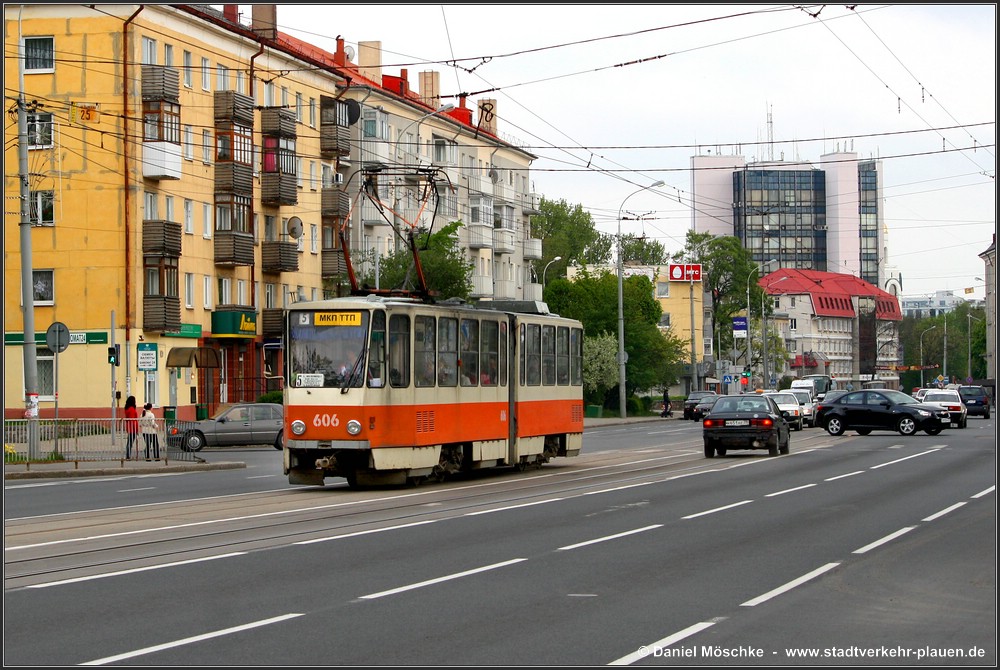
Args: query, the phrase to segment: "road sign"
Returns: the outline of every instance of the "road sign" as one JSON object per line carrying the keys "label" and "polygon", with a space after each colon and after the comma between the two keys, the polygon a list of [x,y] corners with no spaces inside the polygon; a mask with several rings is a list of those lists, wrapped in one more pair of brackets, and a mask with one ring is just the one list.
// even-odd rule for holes
{"label": "road sign", "polygon": [[156,343],[137,343],[137,369],[141,371],[155,371],[157,368],[157,354],[158,348]]}
{"label": "road sign", "polygon": [[724,375],[723,379],[723,383],[728,384],[732,383],[733,379],[732,375]]}
{"label": "road sign", "polygon": [[70,340],[70,332],[67,326],[63,323],[57,321],[50,325],[46,333],[46,341],[48,348],[57,353],[61,353],[68,347]]}
{"label": "road sign", "polygon": [[702,279],[702,264],[670,264],[668,267],[668,278],[672,281],[695,281],[700,282]]}
{"label": "road sign", "polygon": [[733,317],[733,336],[738,339],[747,337],[747,317],[743,316]]}

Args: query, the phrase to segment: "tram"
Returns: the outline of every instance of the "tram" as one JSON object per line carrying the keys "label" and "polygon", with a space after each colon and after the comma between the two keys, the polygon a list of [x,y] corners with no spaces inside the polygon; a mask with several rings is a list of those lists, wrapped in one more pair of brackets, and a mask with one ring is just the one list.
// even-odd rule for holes
{"label": "tram", "polygon": [[327,477],[344,477],[351,487],[412,484],[425,480],[442,480],[451,474],[485,468],[540,466],[553,458],[577,456],[581,450],[584,418],[582,385],[583,329],[581,322],[549,313],[545,303],[533,301],[429,302],[415,297],[369,294],[293,304],[285,314],[283,468],[290,484],[322,486]]}

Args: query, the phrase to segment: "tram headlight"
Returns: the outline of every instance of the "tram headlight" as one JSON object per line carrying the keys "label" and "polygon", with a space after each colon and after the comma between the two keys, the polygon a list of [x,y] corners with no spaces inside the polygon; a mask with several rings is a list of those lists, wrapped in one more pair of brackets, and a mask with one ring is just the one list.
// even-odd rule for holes
{"label": "tram headlight", "polygon": [[352,419],[347,422],[347,433],[353,436],[361,433],[362,427],[361,423],[358,420]]}
{"label": "tram headlight", "polygon": [[300,436],[304,434],[306,430],[306,424],[301,420],[296,419],[291,424],[291,430],[294,435]]}

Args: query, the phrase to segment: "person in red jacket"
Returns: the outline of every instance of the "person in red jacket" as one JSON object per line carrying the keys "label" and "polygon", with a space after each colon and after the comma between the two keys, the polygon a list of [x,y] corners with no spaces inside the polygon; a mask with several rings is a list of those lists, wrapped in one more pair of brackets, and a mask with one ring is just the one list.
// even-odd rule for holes
{"label": "person in red jacket", "polygon": [[124,422],[127,440],[126,443],[126,460],[131,460],[133,446],[136,451],[136,458],[138,458],[138,448],[137,439],[139,431],[138,413],[136,399],[133,395],[129,395],[126,401],[124,409]]}

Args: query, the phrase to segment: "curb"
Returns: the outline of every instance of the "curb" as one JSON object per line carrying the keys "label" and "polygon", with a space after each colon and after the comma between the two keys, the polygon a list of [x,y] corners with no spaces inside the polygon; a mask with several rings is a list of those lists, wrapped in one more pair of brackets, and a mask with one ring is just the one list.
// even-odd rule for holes
{"label": "curb", "polygon": [[204,471],[211,470],[246,469],[246,464],[242,462],[222,462],[220,463],[199,463],[144,467],[107,467],[72,469],[48,470],[44,469],[16,471],[5,469],[4,480],[42,479],[53,478],[68,478],[100,476],[142,475],[155,474]]}

